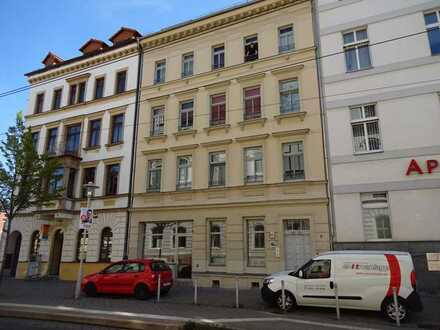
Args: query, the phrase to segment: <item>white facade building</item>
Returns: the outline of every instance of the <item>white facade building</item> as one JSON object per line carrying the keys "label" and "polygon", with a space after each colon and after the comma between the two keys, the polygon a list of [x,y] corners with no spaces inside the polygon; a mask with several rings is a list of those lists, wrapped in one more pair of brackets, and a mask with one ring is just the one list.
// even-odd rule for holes
{"label": "white facade building", "polygon": [[385,249],[400,249],[412,252],[423,287],[440,289],[439,281],[435,283],[435,273],[428,271],[426,253],[440,252],[440,97],[440,29],[440,2],[429,0],[319,0],[317,4],[323,89],[326,118],[331,186],[333,194],[333,216],[334,240],[336,248]]}

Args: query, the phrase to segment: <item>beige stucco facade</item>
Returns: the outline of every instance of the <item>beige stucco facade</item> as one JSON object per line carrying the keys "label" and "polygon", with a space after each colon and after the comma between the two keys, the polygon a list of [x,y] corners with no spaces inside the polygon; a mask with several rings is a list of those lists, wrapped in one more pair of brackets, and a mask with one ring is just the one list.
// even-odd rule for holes
{"label": "beige stucco facade", "polygon": [[[144,56],[135,175],[134,198],[129,231],[129,257],[160,256],[186,265],[183,277],[189,277],[188,272],[204,286],[233,286],[237,275],[240,279],[240,286],[247,287],[260,283],[263,275],[289,268],[290,262],[297,262],[329,248],[326,183],[318,87],[316,70],[312,23],[311,5],[309,1],[256,1],[256,2],[143,38]],[[302,143],[304,178],[290,180],[285,178],[284,145],[296,142]],[[299,91],[299,108],[291,112],[281,113],[280,85],[285,81],[297,81]],[[258,182],[248,183],[245,178],[246,165],[245,150],[258,147],[262,155],[262,176]],[[245,120],[244,92],[249,87],[260,88],[261,115]],[[214,152],[224,153],[224,181],[214,187],[211,183],[209,159]],[[178,175],[177,160],[184,156],[191,160],[191,183],[185,190],[177,189]],[[225,95],[225,123],[212,125],[212,96]],[[293,26],[295,48],[279,53],[279,30],[286,26]],[[255,35],[258,39],[258,59],[245,63],[245,37]],[[155,191],[149,191],[150,174],[148,169],[153,159],[161,163],[160,184]],[[193,123],[182,130],[182,102],[193,101]],[[213,47],[224,45],[224,67],[213,70]],[[193,53],[193,74],[182,79],[182,55]],[[163,109],[163,128],[158,132],[153,129],[153,109]],[[164,81],[158,83],[154,80],[157,63],[164,63],[166,68]],[[164,231],[154,238],[153,229],[156,223],[166,224]],[[251,224],[264,225],[264,234],[249,232]],[[181,235],[173,235],[180,223],[184,223]],[[186,237],[180,242],[176,243],[180,236]]]}

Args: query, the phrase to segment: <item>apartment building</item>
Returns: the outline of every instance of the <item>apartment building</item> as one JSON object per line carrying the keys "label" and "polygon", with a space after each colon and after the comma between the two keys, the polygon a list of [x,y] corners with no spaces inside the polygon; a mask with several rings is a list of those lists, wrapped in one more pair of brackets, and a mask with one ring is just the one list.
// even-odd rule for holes
{"label": "apartment building", "polygon": [[133,207],[130,211],[129,257],[165,257],[173,266],[179,279],[196,279],[201,286],[230,287],[235,285],[235,277],[239,277],[241,287],[259,286],[263,277],[272,272],[296,268],[315,254],[329,249],[328,203],[323,152],[323,145],[313,30],[311,1],[288,0],[272,1],[254,1],[168,28],[142,38],[140,42],[144,52],[140,111],[138,127]]}
{"label": "apartment building", "polygon": [[438,273],[434,264],[440,250],[440,223],[438,219],[440,212],[440,172],[438,166],[440,159],[440,136],[438,128],[440,121],[439,76],[440,68],[440,5],[438,1],[424,0],[343,0],[319,0],[317,10],[319,26],[321,65],[323,76],[323,90],[328,132],[328,140],[334,208],[334,224],[336,248],[403,250],[411,252],[416,263],[421,289],[439,290]]}
{"label": "apartment building", "polygon": [[64,188],[63,197],[46,207],[29,210],[13,220],[8,251],[7,267],[13,275],[23,279],[28,273],[29,261],[39,261],[39,275],[57,276],[61,279],[72,280],[76,278],[82,233],[79,229],[79,209],[86,206],[86,194],[82,185],[91,182],[98,186],[94,193],[91,206],[95,209],[95,216],[86,240],[87,250],[85,272],[98,271],[110,262],[123,259],[126,227],[133,126],[138,67],[138,47],[136,41],[140,34],[133,29],[122,28],[110,38],[111,45],[100,40],[90,39],[80,49],[82,55],[65,61],[50,52],[43,61],[45,67],[26,74],[30,85],[29,105],[26,116],[26,125],[31,129],[37,151],[59,159],[60,165],[53,179],[48,182],[46,189]]}

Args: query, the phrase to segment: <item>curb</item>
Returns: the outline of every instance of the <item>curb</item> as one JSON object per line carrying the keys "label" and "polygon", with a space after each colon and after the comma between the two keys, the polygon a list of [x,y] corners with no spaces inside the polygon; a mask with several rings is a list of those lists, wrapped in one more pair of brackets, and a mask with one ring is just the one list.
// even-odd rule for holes
{"label": "curb", "polygon": [[86,310],[78,308],[41,306],[14,304],[8,304],[0,303],[0,317],[40,320],[92,325],[125,329],[129,329],[142,330],[146,329],[157,330],[179,330],[183,329],[183,325],[191,319],[179,318],[161,318],[157,317],[151,318],[148,315],[127,313],[122,313],[106,311]]}

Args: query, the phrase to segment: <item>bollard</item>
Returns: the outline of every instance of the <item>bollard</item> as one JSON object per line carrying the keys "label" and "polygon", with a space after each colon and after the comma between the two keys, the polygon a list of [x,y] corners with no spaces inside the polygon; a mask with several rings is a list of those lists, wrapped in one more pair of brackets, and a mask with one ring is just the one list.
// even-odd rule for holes
{"label": "bollard", "polygon": [[236,286],[235,290],[236,289],[235,306],[237,308],[239,308],[239,279],[237,276],[236,281]]}
{"label": "bollard", "polygon": [[393,294],[393,298],[394,302],[395,310],[396,323],[397,327],[401,327],[400,326],[399,309],[397,293],[397,289],[398,288],[394,287],[392,289]]}
{"label": "bollard", "polygon": [[335,296],[336,310],[337,320],[340,320],[340,307],[339,303],[338,286],[336,282],[334,284]]}
{"label": "bollard", "polygon": [[281,288],[282,304],[282,309],[285,313],[286,309],[286,303],[285,288],[285,284],[284,280],[281,280]]}
{"label": "bollard", "polygon": [[198,303],[198,286],[197,279],[195,279],[194,282],[194,304],[197,305]]}
{"label": "bollard", "polygon": [[159,273],[158,278],[157,294],[157,302],[160,302],[160,298],[161,286],[161,273]]}

